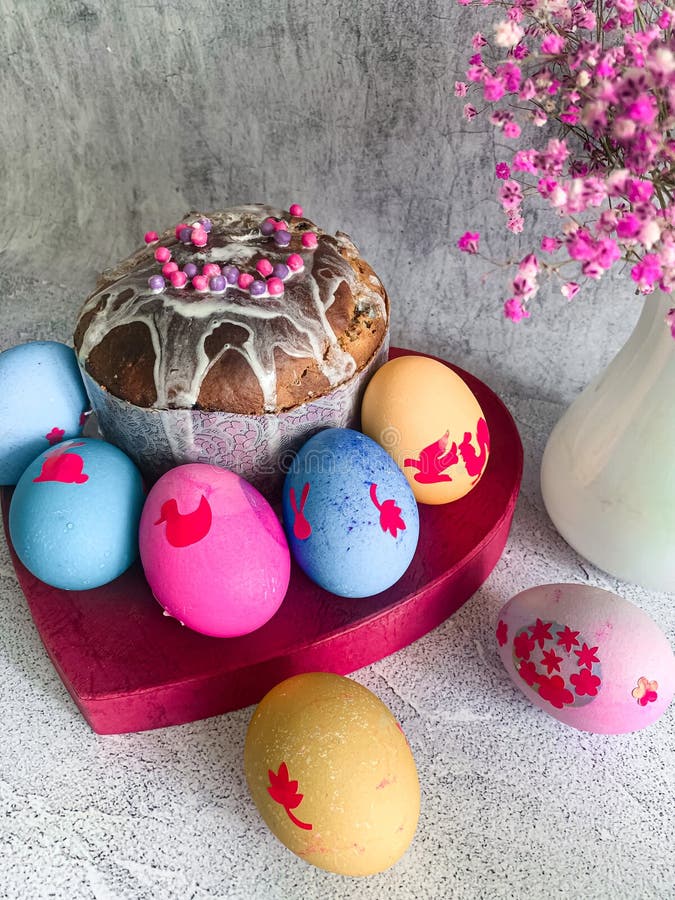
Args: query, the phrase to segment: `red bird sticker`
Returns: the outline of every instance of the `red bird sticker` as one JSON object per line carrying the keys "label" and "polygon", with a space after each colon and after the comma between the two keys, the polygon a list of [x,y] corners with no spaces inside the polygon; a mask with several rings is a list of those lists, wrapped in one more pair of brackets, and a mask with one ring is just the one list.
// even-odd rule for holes
{"label": "red bird sticker", "polygon": [[444,435],[436,441],[424,448],[416,459],[408,458],[404,460],[404,466],[418,469],[414,477],[417,482],[426,484],[452,481],[452,478],[444,470],[457,464],[459,460],[456,441],[452,443],[450,450],[446,450],[449,440],[449,430]]}
{"label": "red bird sticker", "polygon": [[436,441],[424,448],[420,453],[418,458],[408,458],[404,460],[404,468],[409,466],[418,470],[414,476],[415,482],[427,484],[453,481],[446,470],[458,464],[461,458],[468,475],[476,480],[481,475],[486,464],[490,447],[490,440],[488,426],[484,419],[479,418],[476,428],[476,439],[478,450],[474,449],[472,433],[466,430],[459,446],[454,440],[448,449],[450,438],[449,431]]}
{"label": "red bird sticker", "polygon": [[159,525],[166,522],[166,538],[173,547],[185,547],[196,543],[205,538],[211,528],[212,520],[212,511],[207,499],[202,494],[198,507],[191,512],[184,514],[179,513],[177,501],[173,498],[164,502],[161,508],[160,517],[154,524]]}
{"label": "red bird sticker", "polygon": [[267,770],[270,783],[267,789],[273,800],[284,808],[291,821],[298,827],[305,830],[312,830],[313,826],[298,819],[291,810],[297,808],[302,802],[304,795],[298,792],[298,780],[290,780],[286,763],[282,762],[277,773],[272,770]]}
{"label": "red bird sticker", "polygon": [[290,503],[294,513],[293,532],[297,540],[306,540],[311,536],[312,530],[311,526],[305,516],[303,511],[305,507],[310,489],[310,484],[306,482],[303,487],[299,505],[297,503],[295,491],[293,487],[290,488],[289,495]]}
{"label": "red bird sticker", "polygon": [[401,516],[401,508],[397,506],[393,499],[388,499],[379,504],[377,494],[377,485],[373,482],[370,486],[370,497],[373,503],[380,513],[380,525],[383,531],[388,532],[396,539],[399,530],[406,530],[406,525]]}
{"label": "red bird sticker", "polygon": [[84,471],[84,460],[79,454],[67,452],[75,447],[84,446],[83,442],[71,442],[64,445],[58,446],[45,457],[42,464],[40,475],[33,479],[33,483],[48,482],[59,482],[69,484],[83,484],[90,478]]}

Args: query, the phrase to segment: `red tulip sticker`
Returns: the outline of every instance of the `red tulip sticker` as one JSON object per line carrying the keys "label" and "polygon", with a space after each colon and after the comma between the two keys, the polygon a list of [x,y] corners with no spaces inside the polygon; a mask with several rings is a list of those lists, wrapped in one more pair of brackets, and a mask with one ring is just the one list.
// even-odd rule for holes
{"label": "red tulip sticker", "polygon": [[404,460],[404,466],[419,469],[414,478],[419,483],[435,483],[452,481],[452,478],[444,470],[457,464],[459,460],[456,441],[452,443],[450,450],[446,452],[449,439],[449,430],[444,435],[436,441],[424,448],[416,459],[410,458]]}
{"label": "red tulip sticker", "polygon": [[302,492],[299,507],[297,503],[295,491],[293,487],[290,488],[289,495],[291,506],[294,512],[293,531],[295,537],[299,540],[306,540],[311,536],[312,530],[311,526],[304,514],[303,511],[306,504],[310,488],[310,483],[305,483]]}
{"label": "red tulip sticker", "polygon": [[84,461],[79,454],[66,452],[74,447],[85,446],[80,442],[73,442],[58,446],[43,459],[40,475],[33,479],[34,483],[47,482],[59,482],[69,484],[81,484],[86,482],[89,477],[84,471]]}
{"label": "red tulip sticker", "polygon": [[397,506],[393,499],[388,499],[379,504],[377,496],[377,485],[373,483],[370,487],[370,496],[373,503],[380,513],[380,525],[383,531],[389,531],[395,539],[399,530],[405,530],[406,526],[404,521],[401,516],[401,508]]}
{"label": "red tulip sticker", "polygon": [[206,536],[211,528],[212,518],[211,508],[206,498],[202,495],[198,507],[190,513],[182,514],[178,511],[177,501],[173,498],[164,502],[161,508],[160,517],[154,524],[158,525],[166,522],[166,538],[173,547],[185,547],[198,542]]}
{"label": "red tulip sticker", "polygon": [[267,790],[274,801],[282,806],[293,823],[301,829],[312,830],[313,825],[300,821],[291,811],[299,806],[303,799],[304,795],[297,792],[298,786],[298,780],[290,780],[286,763],[282,761],[277,774],[272,770],[267,770],[270,784]]}

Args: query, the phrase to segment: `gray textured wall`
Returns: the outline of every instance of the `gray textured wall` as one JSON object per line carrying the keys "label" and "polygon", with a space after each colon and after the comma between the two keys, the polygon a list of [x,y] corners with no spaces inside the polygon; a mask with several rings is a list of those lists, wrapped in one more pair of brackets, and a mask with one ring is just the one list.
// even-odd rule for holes
{"label": "gray textured wall", "polygon": [[[557,399],[561,368],[578,389],[621,342],[638,310],[628,292],[601,286],[569,307],[560,296],[544,294],[537,319],[519,327],[502,320],[500,280],[481,285],[479,270],[453,248],[455,239],[468,227],[491,231],[486,244],[500,258],[518,251],[514,239],[507,243],[494,193],[493,165],[500,155],[491,132],[479,124],[470,134],[453,93],[454,79],[461,77],[476,17],[452,0],[357,0],[328,3],[323,0],[162,0],[103,2],[96,0],[1,0],[0,104],[2,109],[0,266],[6,295],[0,318],[26,316],[26,336],[69,339],[72,322],[96,271],[137,246],[145,229],[167,227],[190,207],[213,208],[254,199],[286,206],[297,200],[319,224],[348,231],[387,284],[394,304],[393,335],[396,343],[435,353],[467,366],[502,392],[518,391],[526,367],[543,399]],[[569,332],[570,358],[548,358],[549,333]],[[35,302],[44,308],[42,334],[30,321]]]}

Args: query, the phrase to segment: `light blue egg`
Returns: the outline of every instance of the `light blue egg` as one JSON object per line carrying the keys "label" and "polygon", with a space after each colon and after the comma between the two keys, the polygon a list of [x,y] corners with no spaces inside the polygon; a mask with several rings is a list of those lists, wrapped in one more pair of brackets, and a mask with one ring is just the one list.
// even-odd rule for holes
{"label": "light blue egg", "polygon": [[0,484],[10,485],[16,484],[27,465],[52,444],[79,435],[82,427],[81,415],[90,407],[73,349],[62,343],[47,341],[22,344],[0,353]]}
{"label": "light blue egg", "polygon": [[142,477],[133,462],[117,447],[99,440],[82,438],[62,443],[44,452],[28,466],[17,483],[10,505],[9,527],[12,543],[21,561],[32,574],[49,585],[68,590],[82,590],[98,587],[118,577],[134,562],[138,553],[138,525],[145,497]]}
{"label": "light blue egg", "polygon": [[405,476],[385,450],[367,436],[349,429],[329,428],[314,435],[299,451],[285,480],[283,495],[283,519],[290,547],[297,562],[311,579],[332,593],[345,597],[367,597],[389,588],[404,574],[414,556],[419,534],[419,517],[416,501]]}

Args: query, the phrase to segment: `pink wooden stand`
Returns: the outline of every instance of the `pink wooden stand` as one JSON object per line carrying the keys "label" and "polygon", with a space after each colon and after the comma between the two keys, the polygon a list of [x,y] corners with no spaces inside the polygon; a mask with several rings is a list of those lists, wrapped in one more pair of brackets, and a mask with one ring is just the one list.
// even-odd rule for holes
{"label": "pink wooden stand", "polygon": [[[414,560],[403,578],[389,590],[371,598],[356,600],[342,599],[323,591],[294,566],[288,595],[276,615],[259,631],[235,639],[218,639],[196,634],[164,615],[149,591],[139,563],[109,585],[86,592],[69,592],[49,587],[31,575],[11,552],[18,579],[47,652],[73,699],[94,731],[104,734],[130,732],[189,722],[253,704],[278,682],[295,673],[321,670],[347,674],[406,646],[447,619],[480,587],[498,561],[508,534],[522,474],[522,447],[514,421],[496,394],[468,373],[452,366],[466,381],[482,405],[491,434],[491,454],[486,473],[473,491],[460,501],[444,506],[420,506],[420,540]],[[11,489],[2,488],[2,506],[6,532]],[[392,350],[391,357],[411,352]]]}

